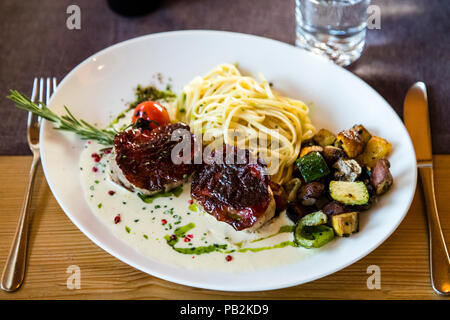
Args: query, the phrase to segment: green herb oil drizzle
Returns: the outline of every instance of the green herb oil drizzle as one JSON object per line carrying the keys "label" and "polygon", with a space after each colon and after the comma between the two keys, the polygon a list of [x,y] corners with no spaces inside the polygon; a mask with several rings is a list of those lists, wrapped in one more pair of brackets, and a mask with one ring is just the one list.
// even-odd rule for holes
{"label": "green herb oil drizzle", "polygon": [[295,242],[291,241],[286,241],[282,242],[273,246],[260,247],[256,248],[243,248],[236,250],[239,252],[248,252],[246,251],[256,252],[273,249],[282,248],[289,246],[297,247],[298,246]]}
{"label": "green herb oil drizzle", "polygon": [[172,247],[172,249],[180,253],[185,254],[193,254],[198,255],[212,252],[225,250],[228,246],[225,244],[215,244],[207,246],[203,246],[187,248],[183,248],[175,247],[179,240],[179,239],[184,237],[187,232],[195,227],[195,223],[190,223],[186,225],[175,229],[174,233],[175,237],[171,237],[169,234],[164,237],[168,245]]}
{"label": "green herb oil drizzle", "polygon": [[[215,244],[207,246],[203,246],[187,248],[180,248],[175,246],[179,241],[179,239],[185,237],[186,233],[195,227],[195,223],[190,223],[186,225],[178,228],[174,230],[174,235],[167,235],[164,237],[168,245],[174,250],[180,253],[185,254],[194,254],[198,255],[217,251],[226,253],[239,252],[245,252],[249,251],[254,252],[258,252],[266,250],[281,248],[288,247],[286,246],[299,247],[294,241],[285,241],[278,244],[272,246],[268,246],[253,248],[241,248],[242,243],[236,244],[240,249],[234,250],[234,249],[226,251],[227,245],[225,244]],[[285,225],[287,226],[281,226],[278,232],[269,236],[251,241],[251,242],[255,242],[264,240],[275,236],[281,233],[293,232],[294,226]]]}
{"label": "green herb oil drizzle", "polygon": [[161,192],[151,195],[146,195],[142,193],[138,193],[139,198],[144,202],[147,203],[152,203],[155,198],[164,197],[168,197],[172,196],[179,197],[182,192],[183,191],[182,186],[179,186],[167,192]]}
{"label": "green herb oil drizzle", "polygon": [[252,243],[261,241],[279,235],[277,234],[293,232],[295,227],[296,226],[286,225],[285,226],[281,226],[278,232],[268,236],[261,238],[260,238],[250,241]]}

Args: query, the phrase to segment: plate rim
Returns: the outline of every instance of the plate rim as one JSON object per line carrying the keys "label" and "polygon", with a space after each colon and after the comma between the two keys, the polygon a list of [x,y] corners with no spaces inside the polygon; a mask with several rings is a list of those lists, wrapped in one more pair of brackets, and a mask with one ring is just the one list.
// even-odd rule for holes
{"label": "plate rim", "polygon": [[[371,253],[382,244],[396,231],[410,209],[414,196],[417,184],[417,170],[413,170],[413,184],[406,209],[396,223],[391,229],[380,241],[363,252],[351,261],[339,265],[325,273],[310,277],[305,280],[286,282],[271,286],[263,285],[242,288],[220,287],[190,280],[180,277],[175,278],[159,272],[145,270],[145,267],[126,258],[120,253],[109,247],[101,242],[96,235],[89,232],[72,215],[64,203],[59,197],[54,184],[48,177],[49,166],[45,152],[41,152],[41,160],[43,171],[50,189],[58,204],[72,223],[89,239],[104,251],[123,262],[145,273],[170,282],[181,284],[186,286],[204,289],[233,292],[253,292],[280,289],[304,284],[333,274],[357,262]],[[341,72],[343,71],[360,83],[365,89],[371,91],[383,101],[389,108],[390,115],[398,120],[405,130],[409,146],[414,151],[414,148],[409,134],[400,117],[394,110],[390,104],[374,89],[363,80],[353,73],[346,69],[336,65],[327,59],[296,47],[288,43],[273,39],[261,36],[237,32],[218,30],[181,30],[162,32],[144,35],[122,41],[102,49],[86,58],[67,73],[61,81],[58,86],[63,84],[80,68],[87,64],[94,58],[117,48],[128,45],[134,42],[145,41],[152,38],[157,38],[169,36],[176,36],[179,34],[192,34],[225,35],[234,37],[249,38],[256,38],[264,41],[273,42],[274,45],[283,46],[290,49],[301,50],[315,59],[320,59],[332,68],[337,69]],[[49,120],[44,122],[40,130],[40,138],[44,137],[44,132],[49,124]],[[416,165],[415,151],[413,152],[413,160]],[[50,99],[49,106],[52,107],[52,99]]]}

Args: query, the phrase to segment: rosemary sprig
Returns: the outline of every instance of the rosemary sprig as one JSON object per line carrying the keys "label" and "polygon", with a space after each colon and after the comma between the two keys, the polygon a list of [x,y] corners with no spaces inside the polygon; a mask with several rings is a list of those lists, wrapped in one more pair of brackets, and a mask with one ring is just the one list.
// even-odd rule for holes
{"label": "rosemary sprig", "polygon": [[77,120],[65,105],[64,108],[67,114],[62,116],[57,115],[49,109],[46,105],[41,102],[37,103],[32,102],[28,97],[15,90],[10,90],[10,95],[6,97],[13,101],[18,108],[31,112],[56,124],[55,129],[60,130],[73,132],[79,136],[84,140],[95,140],[104,145],[113,145],[114,136],[118,133],[114,128],[99,129],[83,120]]}

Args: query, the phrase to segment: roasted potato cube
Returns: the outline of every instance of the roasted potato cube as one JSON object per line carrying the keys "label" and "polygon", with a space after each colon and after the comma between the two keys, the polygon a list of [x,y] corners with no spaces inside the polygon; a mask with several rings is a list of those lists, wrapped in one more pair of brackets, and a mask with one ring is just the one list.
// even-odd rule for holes
{"label": "roasted potato cube", "polygon": [[320,146],[315,145],[311,146],[303,147],[301,150],[299,158],[300,157],[302,157],[309,153],[314,151],[321,152],[323,151],[323,148]]}
{"label": "roasted potato cube", "polygon": [[370,139],[372,137],[368,130],[363,126],[361,125],[354,125],[351,130],[356,131],[361,137],[364,144],[366,144]]}
{"label": "roasted potato cube", "polygon": [[336,139],[336,136],[331,132],[325,129],[321,129],[315,134],[313,138],[314,142],[321,146],[322,147],[333,145]]}
{"label": "roasted potato cube", "polygon": [[378,160],[386,156],[390,153],[392,146],[388,141],[380,137],[376,136],[372,136],[367,143],[365,148],[362,154],[358,156],[357,160],[362,164],[370,168],[373,168]]}
{"label": "roasted potato cube", "polygon": [[359,135],[357,131],[349,129],[351,130],[345,130],[339,133],[337,136],[335,144],[336,147],[341,147],[345,152],[349,158],[354,158],[363,152],[365,145],[361,135]]}
{"label": "roasted potato cube", "polygon": [[347,213],[342,213],[331,216],[331,223],[336,235],[343,237],[348,237],[353,234],[359,231],[359,216],[358,212],[349,212]]}

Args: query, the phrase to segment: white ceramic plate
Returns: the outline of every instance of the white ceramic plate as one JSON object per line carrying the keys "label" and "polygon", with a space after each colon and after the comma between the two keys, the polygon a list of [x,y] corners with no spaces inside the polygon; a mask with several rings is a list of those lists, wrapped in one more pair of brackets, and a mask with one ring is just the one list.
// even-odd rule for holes
{"label": "white ceramic plate", "polygon": [[395,182],[393,188],[387,195],[383,196],[375,207],[362,215],[360,232],[352,237],[332,242],[309,257],[297,263],[273,269],[235,274],[211,272],[198,272],[164,264],[155,259],[146,258],[113,236],[106,226],[102,224],[90,210],[84,198],[79,176],[79,157],[84,143],[74,135],[53,130],[50,122],[44,122],[41,131],[42,164],[49,185],[60,206],[76,226],[95,243],[109,253],[133,267],[160,278],[185,285],[218,290],[249,291],[276,289],[305,283],[333,273],[355,262],[368,254],[388,238],[401,222],[407,212],[414,194],[416,179],[415,154],[408,134],[400,119],[384,99],[365,83],[349,72],[321,58],[286,44],[265,38],[235,33],[210,31],[182,31],[150,35],[123,42],[106,49],[87,59],[68,74],[60,84],[51,101],[50,107],[59,114],[63,113],[63,105],[68,105],[75,115],[103,127],[110,121],[110,116],[119,113],[124,107],[124,101],[133,101],[133,88],[138,84],[148,84],[156,73],[161,73],[165,79],[171,78],[173,91],[178,92],[195,76],[204,74],[218,64],[238,62],[241,71],[254,75],[261,71],[279,92],[312,103],[311,114],[313,122],[318,128],[324,127],[337,132],[358,123],[364,124],[373,134],[384,137],[394,145],[390,159],[391,169]]}

